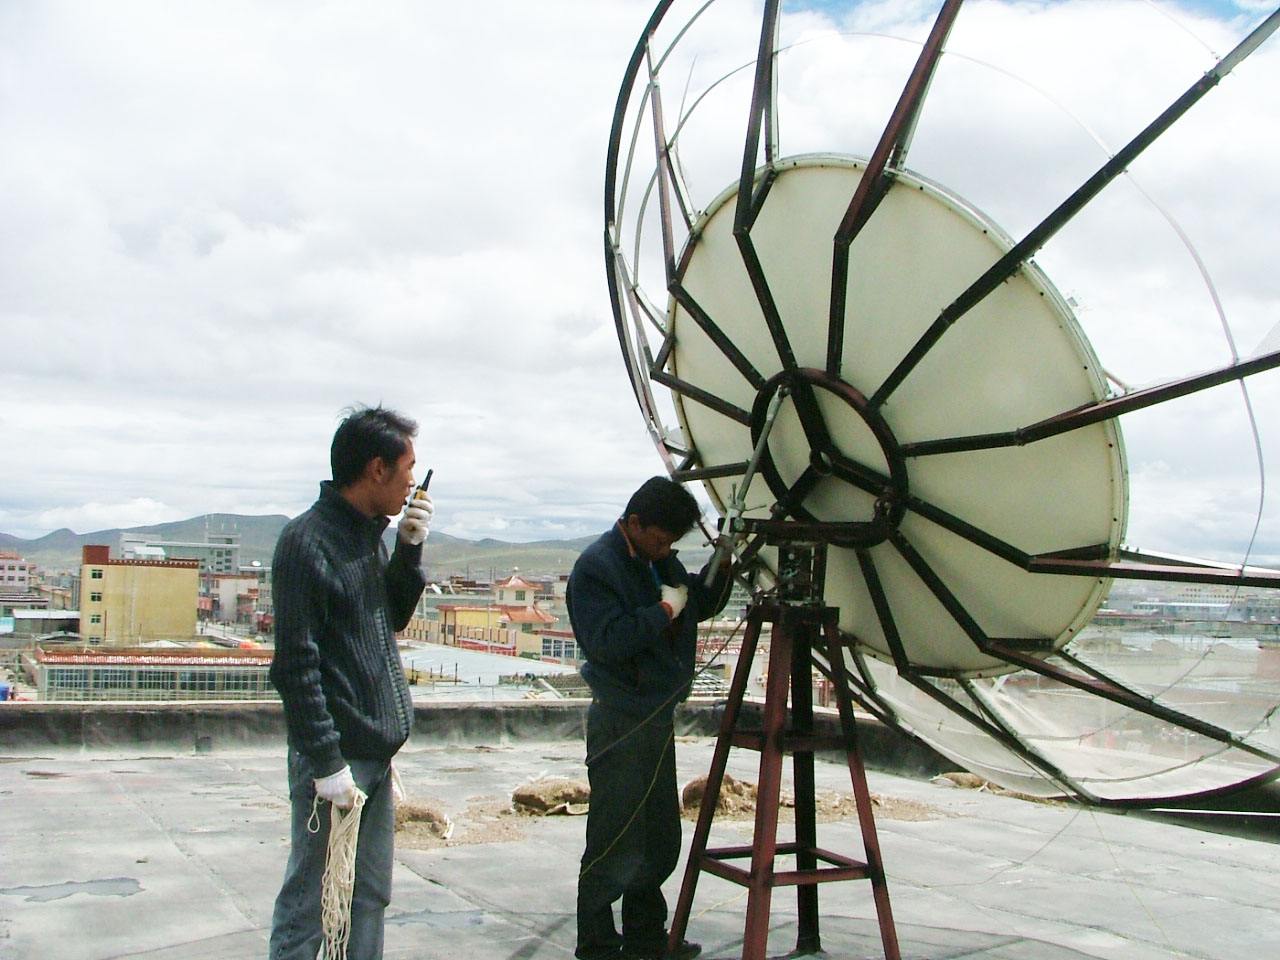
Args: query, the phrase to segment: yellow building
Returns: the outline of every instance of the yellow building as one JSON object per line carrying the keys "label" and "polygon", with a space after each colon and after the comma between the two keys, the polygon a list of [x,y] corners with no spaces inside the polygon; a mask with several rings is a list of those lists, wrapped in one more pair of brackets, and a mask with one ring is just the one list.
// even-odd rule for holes
{"label": "yellow building", "polygon": [[440,624],[440,632],[445,638],[444,643],[453,643],[453,638],[461,635],[464,629],[493,629],[501,626],[502,609],[491,604],[439,604],[436,608]]}
{"label": "yellow building", "polygon": [[84,546],[82,555],[80,613],[80,635],[88,643],[122,644],[133,645],[141,642],[163,639],[187,639],[196,635],[199,563],[194,560],[163,561],[111,559],[107,546]]}

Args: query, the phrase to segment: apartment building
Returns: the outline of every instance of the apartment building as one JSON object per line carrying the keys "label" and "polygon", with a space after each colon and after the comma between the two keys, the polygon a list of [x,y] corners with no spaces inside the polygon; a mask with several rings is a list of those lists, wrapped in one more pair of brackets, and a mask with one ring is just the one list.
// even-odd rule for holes
{"label": "apartment building", "polygon": [[164,560],[112,559],[107,546],[92,545],[83,547],[81,573],[81,635],[87,643],[132,644],[161,639],[186,640],[196,635],[199,562],[195,560]]}

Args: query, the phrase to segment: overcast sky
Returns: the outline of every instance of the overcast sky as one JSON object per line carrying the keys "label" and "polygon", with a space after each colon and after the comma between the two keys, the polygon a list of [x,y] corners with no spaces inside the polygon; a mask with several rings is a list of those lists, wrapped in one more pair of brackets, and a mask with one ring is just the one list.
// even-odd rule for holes
{"label": "overcast sky", "polygon": [[[638,480],[662,470],[626,380],[609,307],[602,250],[602,188],[609,123],[625,64],[653,5],[647,0],[324,3],[68,3],[0,2],[0,437],[0,530],[23,537],[170,521],[209,512],[298,514],[328,471],[327,444],[345,404],[384,402],[420,420],[419,464],[435,468],[436,529],[459,536],[524,540],[588,535],[607,525]],[[1062,197],[1105,159],[1064,116],[1077,114],[1115,150],[1265,16],[1267,3],[1074,2],[967,3],[951,42],[953,64],[976,63],[1008,100],[999,113],[1010,141],[1041,143],[1030,170],[1016,147],[983,155],[942,134],[971,129],[961,98],[938,95],[911,164],[976,202],[1017,237],[1044,214],[1037,189]],[[1280,161],[1280,40],[1273,39],[1134,172],[1175,215],[1214,274],[1241,355],[1249,355],[1280,319],[1280,273],[1274,266],[1280,195],[1273,173]],[[1069,244],[1041,261],[1065,271],[1084,326],[1111,372],[1144,383],[1229,361],[1225,339],[1193,264],[1166,226],[1152,256],[1180,280],[1128,261],[1131,237],[1102,211],[1095,216],[1116,253],[1085,269]],[[1156,423],[1129,439],[1135,507],[1130,539],[1145,547],[1228,556],[1249,537],[1258,508],[1259,477],[1237,390],[1203,409],[1210,423],[1189,458],[1185,426]],[[789,4],[788,36],[880,34],[918,41],[936,11],[935,2],[827,2]],[[816,149],[814,130],[838,133],[848,94],[830,83],[794,111],[795,149]],[[1255,402],[1268,448],[1279,458],[1275,374]],[[1280,515],[1269,497],[1257,556],[1280,557]],[[1080,143],[1058,151],[1041,139],[1070,128]],[[1139,302],[1159,319],[1120,325]],[[744,1],[743,38],[758,29]],[[821,46],[848,60],[857,47]]]}

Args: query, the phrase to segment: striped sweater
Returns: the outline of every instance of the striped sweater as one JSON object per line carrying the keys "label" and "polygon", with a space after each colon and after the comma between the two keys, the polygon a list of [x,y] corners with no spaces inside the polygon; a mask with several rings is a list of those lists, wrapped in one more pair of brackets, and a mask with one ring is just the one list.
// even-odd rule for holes
{"label": "striped sweater", "polygon": [[408,623],[425,584],[419,567],[422,548],[398,542],[389,561],[381,537],[389,521],[386,517],[368,518],[351,506],[328,480],[314,506],[286,525],[274,551],[272,574],[276,643],[270,678],[283,700],[289,745],[311,760],[316,778],[340,771],[349,758],[390,760],[409,735],[414,710],[393,634]]}

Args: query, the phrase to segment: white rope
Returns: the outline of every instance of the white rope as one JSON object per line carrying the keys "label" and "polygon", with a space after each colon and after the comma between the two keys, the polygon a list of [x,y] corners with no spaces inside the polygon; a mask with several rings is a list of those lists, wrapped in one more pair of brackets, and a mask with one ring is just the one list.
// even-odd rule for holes
{"label": "white rope", "polygon": [[390,772],[392,783],[393,799],[394,803],[397,807],[407,799],[407,794],[402,780],[394,763],[390,764]]}
{"label": "white rope", "polygon": [[[357,847],[362,810],[367,798],[366,794],[356,788],[353,806],[347,812],[331,804],[331,821],[321,891],[321,912],[324,943],[317,960],[345,960],[351,928],[351,909],[355,880]],[[319,830],[318,805],[321,799],[317,796],[313,804],[313,814],[307,825],[313,833]]]}

